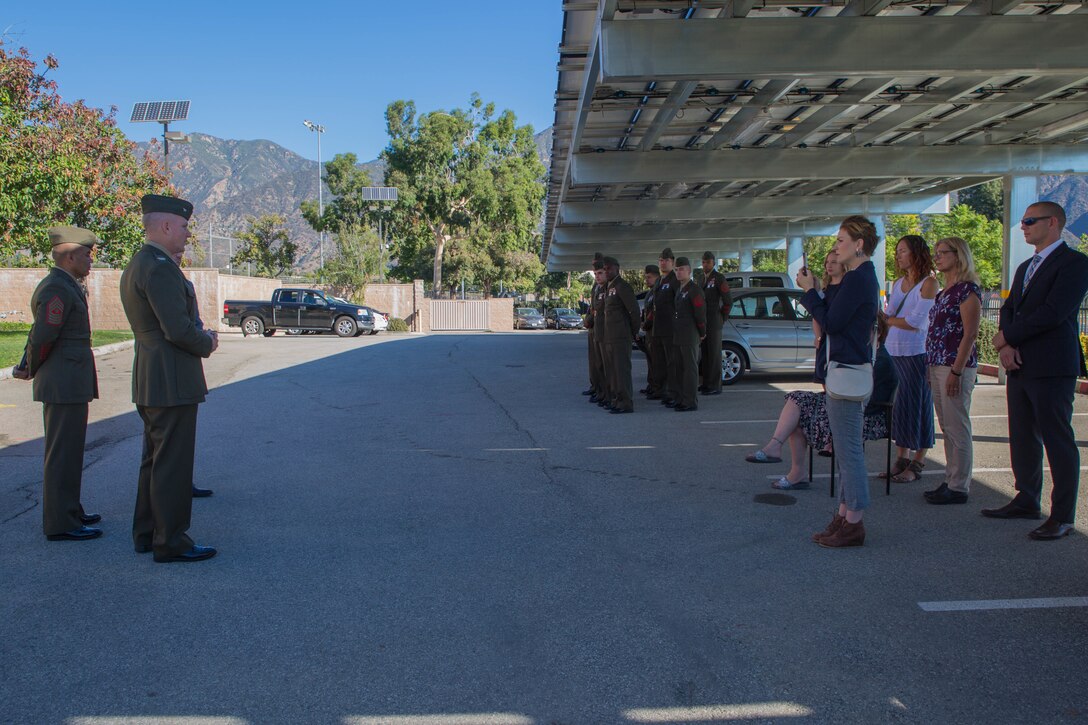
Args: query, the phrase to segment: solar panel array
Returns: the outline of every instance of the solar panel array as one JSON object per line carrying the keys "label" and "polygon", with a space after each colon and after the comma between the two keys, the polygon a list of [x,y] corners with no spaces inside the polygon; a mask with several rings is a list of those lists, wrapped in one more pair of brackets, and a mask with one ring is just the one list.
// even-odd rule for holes
{"label": "solar panel array", "polygon": [[190,104],[189,100],[182,101],[146,102],[135,103],[130,122],[168,122],[186,120],[188,115]]}
{"label": "solar panel array", "polygon": [[361,189],[362,201],[381,201],[396,202],[398,199],[398,190],[394,187],[365,187]]}

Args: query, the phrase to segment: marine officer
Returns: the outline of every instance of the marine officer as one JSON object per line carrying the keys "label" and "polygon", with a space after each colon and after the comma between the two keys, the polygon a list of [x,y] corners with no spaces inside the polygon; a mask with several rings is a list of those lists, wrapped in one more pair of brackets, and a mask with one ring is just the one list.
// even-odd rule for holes
{"label": "marine officer", "polygon": [[594,328],[593,305],[599,286],[599,277],[603,278],[603,265],[600,261],[603,255],[597,251],[592,264],[594,281],[591,287],[588,306],[583,316],[583,325],[587,331],[588,349],[588,369],[590,385],[582,394],[590,396],[590,403],[596,403],[603,389],[602,377],[603,373],[596,338],[596,332]]}
{"label": "marine officer", "polygon": [[633,413],[633,387],[631,373],[631,344],[637,337],[640,324],[640,313],[633,289],[620,275],[620,265],[614,257],[605,257],[603,261],[607,283],[604,307],[606,336],[604,349],[611,397],[610,411],[615,414]]}
{"label": "marine officer", "polygon": [[707,250],[702,256],[701,264],[703,272],[701,286],[704,295],[706,307],[706,335],[700,345],[701,354],[699,367],[701,382],[698,392],[708,395],[717,395],[721,393],[722,361],[722,328],[731,306],[730,288],[724,277],[716,268],[715,254]]}
{"label": "marine officer", "polygon": [[647,319],[653,300],[653,291],[660,276],[660,270],[658,265],[651,264],[644,267],[644,282],[646,287],[640,317],[641,330],[638,341],[639,347],[646,356],[647,364],[647,386],[639,391],[648,396],[653,395],[653,381],[655,377],[653,368],[654,360],[650,350],[649,329]]}
{"label": "marine officer", "polygon": [[607,333],[607,326],[604,308],[607,289],[607,278],[603,259],[594,261],[594,275],[595,281],[594,294],[591,304],[592,325],[594,330],[594,339],[599,368],[600,384],[597,395],[592,397],[599,406],[609,408],[612,404],[612,393],[610,383],[610,362],[607,357],[606,347]]}
{"label": "marine officer", "polygon": [[679,284],[675,294],[675,312],[673,334],[673,346],[670,354],[676,358],[676,396],[674,409],[679,412],[697,410],[698,364],[699,344],[706,336],[706,313],[704,296],[701,287],[693,281],[690,261],[684,256],[676,260],[676,276]]}
{"label": "marine officer", "polygon": [[28,338],[24,360],[13,372],[14,377],[33,380],[33,400],[43,402],[44,444],[43,493],[42,503],[44,532],[48,540],[90,540],[102,535],[101,529],[86,526],[101,521],[101,515],[85,513],[81,504],[81,491],[84,451],[90,401],[99,397],[86,296],[80,282],[89,275],[97,239],[93,232],[73,226],[58,226],[48,230],[55,266],[36,288],[30,301],[34,322]]}
{"label": "marine officer", "polygon": [[647,397],[652,400],[661,400],[663,404],[667,404],[673,400],[674,394],[670,387],[670,353],[672,344],[674,312],[674,299],[677,282],[673,267],[675,256],[670,248],[664,248],[658,261],[661,276],[653,289],[653,297],[647,316],[650,339],[650,352],[653,359],[652,365],[655,377],[651,385],[651,392]]}
{"label": "marine officer", "polygon": [[135,354],[132,376],[133,401],[144,423],[144,439],[133,524],[133,539],[137,553],[154,552],[155,562],[192,562],[214,557],[217,551],[213,547],[196,545],[186,532],[191,524],[192,486],[198,404],[204,401],[207,391],[201,359],[210,356],[218,346],[217,336],[197,327],[197,302],[173,256],[183,251],[191,234],[188,227],[193,208],[187,200],[151,194],[141,198],[146,243],[133,257],[120,278],[121,301],[135,337]]}

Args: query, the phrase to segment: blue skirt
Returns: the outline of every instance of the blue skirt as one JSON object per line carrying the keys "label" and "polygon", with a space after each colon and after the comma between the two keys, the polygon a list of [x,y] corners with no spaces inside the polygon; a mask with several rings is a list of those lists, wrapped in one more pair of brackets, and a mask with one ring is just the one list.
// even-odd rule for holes
{"label": "blue skirt", "polygon": [[924,354],[910,356],[891,356],[899,381],[892,416],[892,433],[895,444],[899,447],[915,450],[933,448],[935,440],[934,410]]}

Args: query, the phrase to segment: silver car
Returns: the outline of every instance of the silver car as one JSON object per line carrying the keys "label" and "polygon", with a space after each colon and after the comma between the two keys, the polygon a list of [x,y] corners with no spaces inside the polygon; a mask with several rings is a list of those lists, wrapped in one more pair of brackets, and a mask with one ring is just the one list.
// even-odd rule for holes
{"label": "silver car", "polygon": [[796,289],[759,287],[732,289],[732,305],[729,319],[723,325],[722,383],[729,386],[741,379],[746,371],[761,372],[813,372],[815,363],[814,337],[811,314],[799,303],[803,292]]}

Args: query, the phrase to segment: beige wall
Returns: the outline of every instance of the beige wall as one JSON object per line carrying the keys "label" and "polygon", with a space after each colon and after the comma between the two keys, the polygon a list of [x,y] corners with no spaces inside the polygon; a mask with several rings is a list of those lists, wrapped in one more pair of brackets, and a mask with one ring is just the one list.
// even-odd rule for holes
{"label": "beige wall", "polygon": [[[213,269],[185,269],[185,274],[194,284],[201,316],[206,326],[212,329],[219,329],[224,299],[270,299],[272,291],[281,285],[280,280],[224,275]],[[111,269],[93,269],[87,280],[89,312],[92,328],[98,330],[129,328],[120,300],[119,284],[122,271]],[[32,322],[29,305],[34,289],[48,271],[41,268],[27,269],[0,269],[0,313],[6,321]]]}
{"label": "beige wall", "polygon": [[408,323],[409,329],[415,332],[430,332],[429,305],[424,297],[422,280],[416,280],[412,283],[388,284],[368,284],[365,293],[365,304],[391,316],[403,319]]}
{"label": "beige wall", "polygon": [[490,330],[496,332],[504,332],[513,330],[514,312],[513,299],[509,298],[491,298],[489,301],[489,322]]}

